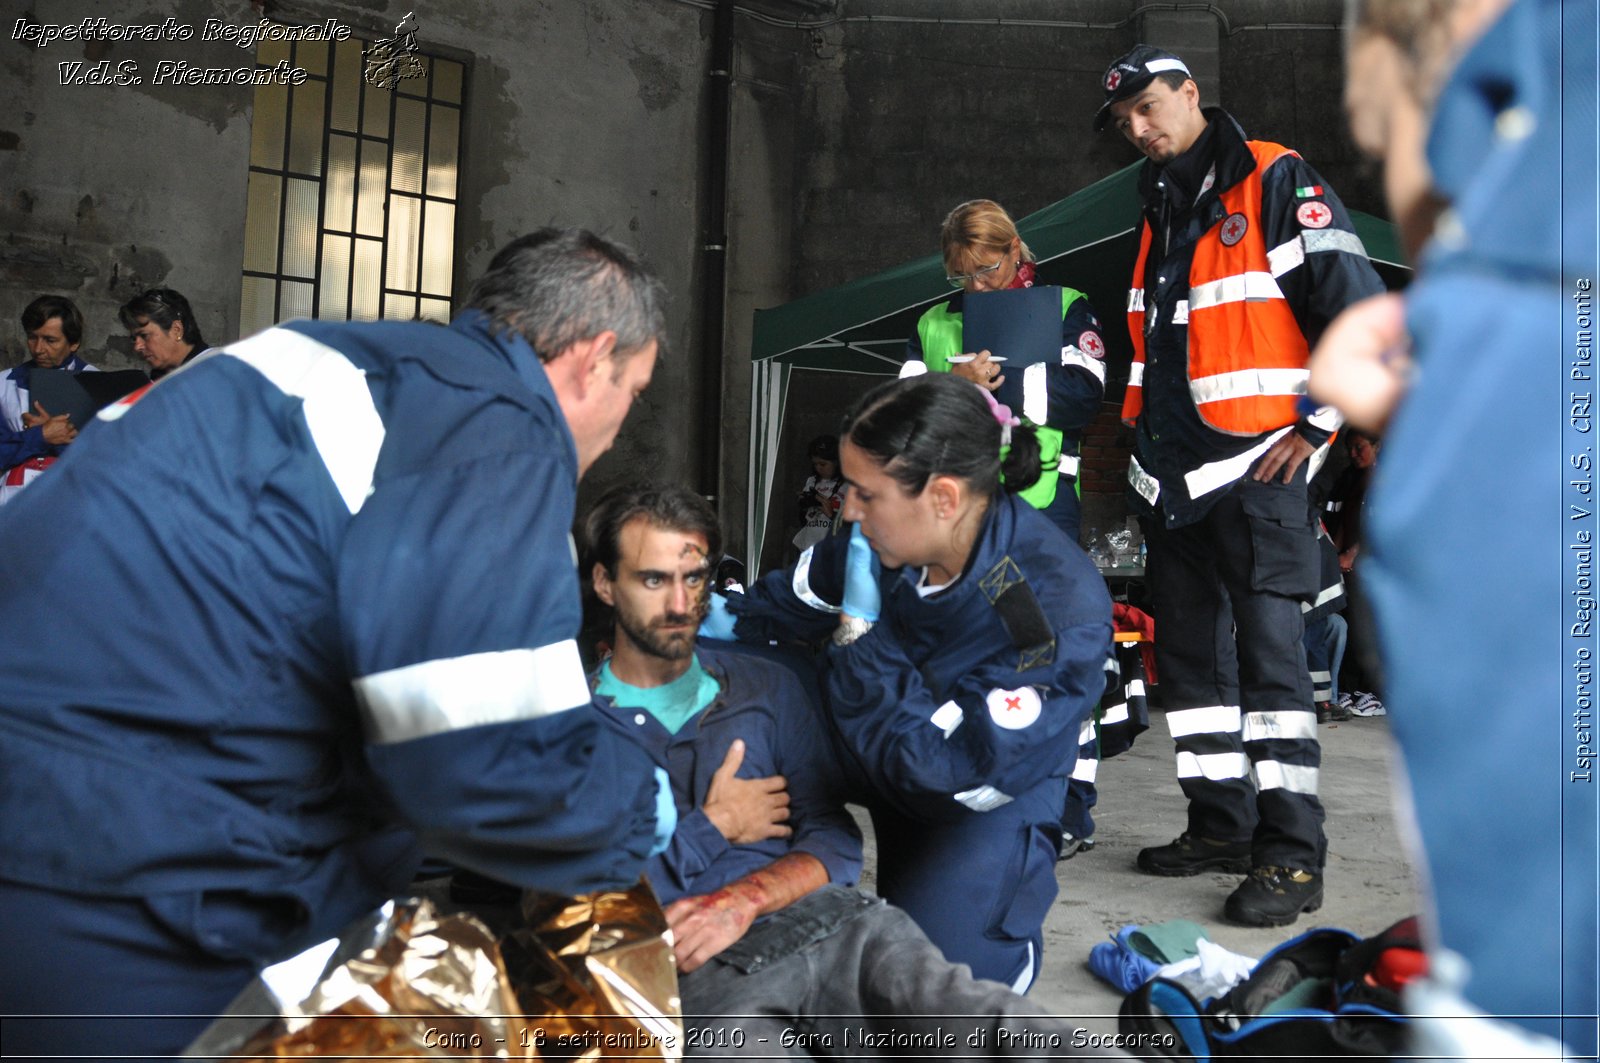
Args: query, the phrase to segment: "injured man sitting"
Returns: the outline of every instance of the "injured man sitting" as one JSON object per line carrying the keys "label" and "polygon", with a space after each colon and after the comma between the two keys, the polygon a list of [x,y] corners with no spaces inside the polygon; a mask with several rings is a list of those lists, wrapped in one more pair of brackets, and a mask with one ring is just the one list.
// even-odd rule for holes
{"label": "injured man sitting", "polygon": [[861,834],[839,800],[834,753],[807,672],[749,648],[696,640],[722,538],[715,513],[703,499],[685,488],[617,488],[601,499],[584,522],[594,594],[612,610],[611,655],[593,676],[598,703],[616,726],[633,734],[669,773],[680,821],[670,846],[645,868],[673,929],[685,1023],[696,1031],[689,1054],[761,1057],[824,1057],[893,1054],[1000,1055],[1129,1058],[1064,1018],[1051,1017],[1000,983],[973,979],[967,966],[949,963],[905,913],[854,887],[862,862]]}

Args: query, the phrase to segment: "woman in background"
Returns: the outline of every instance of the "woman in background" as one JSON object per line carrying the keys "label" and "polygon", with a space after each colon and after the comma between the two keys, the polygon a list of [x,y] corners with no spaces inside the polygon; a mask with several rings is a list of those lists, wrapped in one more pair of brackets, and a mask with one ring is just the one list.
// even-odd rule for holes
{"label": "woman in background", "polygon": [[919,364],[934,373],[948,372],[983,386],[1038,430],[1042,467],[1038,481],[1021,495],[1028,503],[1041,510],[1076,544],[1082,519],[1077,490],[1080,439],[1084,428],[1097,416],[1105,382],[1105,347],[1099,322],[1086,297],[1072,288],[1062,288],[1062,340],[1059,358],[1027,364],[998,362],[1007,352],[972,351],[963,339],[963,306],[966,295],[1035,285],[1035,260],[1008,213],[995,201],[980,199],[963,203],[950,212],[941,227],[941,244],[948,280],[961,293],[924,313],[908,343],[907,366]]}

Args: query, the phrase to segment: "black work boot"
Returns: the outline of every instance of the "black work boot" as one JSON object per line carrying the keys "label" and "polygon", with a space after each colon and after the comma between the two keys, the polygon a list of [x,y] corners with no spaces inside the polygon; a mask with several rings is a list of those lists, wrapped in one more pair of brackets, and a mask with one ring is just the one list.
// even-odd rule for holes
{"label": "black work boot", "polygon": [[1325,724],[1349,720],[1352,716],[1351,710],[1340,703],[1332,701],[1315,702],[1315,710],[1318,723]]}
{"label": "black work boot", "polygon": [[1321,874],[1295,869],[1270,866],[1254,868],[1248,877],[1227,899],[1224,910],[1225,919],[1238,925],[1264,927],[1284,926],[1294,923],[1301,912],[1314,912],[1321,907],[1323,899],[1323,878]]}
{"label": "black work boot", "polygon": [[1175,877],[1192,876],[1208,869],[1239,874],[1248,871],[1251,865],[1251,844],[1249,840],[1234,842],[1217,841],[1197,837],[1186,832],[1167,845],[1146,848],[1140,851],[1137,860],[1138,869],[1149,874]]}

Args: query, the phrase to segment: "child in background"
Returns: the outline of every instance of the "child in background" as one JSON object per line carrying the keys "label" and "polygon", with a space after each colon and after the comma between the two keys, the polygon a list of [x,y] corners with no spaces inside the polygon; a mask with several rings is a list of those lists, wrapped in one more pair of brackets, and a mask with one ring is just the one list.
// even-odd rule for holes
{"label": "child in background", "polygon": [[806,450],[814,473],[806,480],[798,500],[801,528],[792,541],[797,551],[804,551],[828,535],[842,503],[842,481],[839,475],[837,436],[823,435],[813,439]]}

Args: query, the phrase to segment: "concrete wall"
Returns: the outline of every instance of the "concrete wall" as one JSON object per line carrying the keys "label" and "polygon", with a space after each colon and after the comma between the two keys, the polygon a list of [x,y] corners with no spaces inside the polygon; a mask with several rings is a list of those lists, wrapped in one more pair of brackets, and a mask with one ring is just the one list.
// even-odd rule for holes
{"label": "concrete wall", "polygon": [[[1355,207],[1381,209],[1377,186],[1353,157],[1339,111],[1339,0],[1222,0],[1209,11],[1140,11],[1136,0],[845,0],[833,6],[779,0],[742,0],[735,27],[721,417],[711,425],[704,400],[700,294],[710,11],[681,0],[464,0],[417,9],[409,0],[148,0],[113,17],[129,21],[252,24],[265,13],[292,24],[337,19],[362,37],[388,36],[405,11],[415,10],[422,48],[468,64],[456,278],[457,297],[503,242],[540,224],[587,225],[638,247],[669,282],[669,358],[584,494],[626,477],[695,482],[703,447],[718,446],[722,467],[719,497],[732,542],[742,537],[749,430],[751,312],[935,251],[939,221],[954,204],[978,195],[997,199],[1020,217],[1134,161],[1131,147],[1089,129],[1106,63],[1144,36],[1203,55],[1216,72],[1201,75],[1251,132],[1300,147]],[[250,87],[60,85],[58,62],[136,61],[147,74],[161,58],[222,67],[250,63],[253,53],[224,42],[58,42],[44,49],[14,39],[10,20],[0,30],[0,69],[10,105],[0,119],[0,363],[25,358],[15,315],[38,292],[71,294],[90,318],[85,352],[108,367],[133,364],[114,308],[141,288],[162,283],[186,292],[213,342],[236,336],[252,99]],[[788,419],[773,530],[780,543],[805,469],[804,440],[836,427],[841,410],[872,381],[864,378],[799,379]],[[54,0],[15,12],[58,23],[111,13],[91,0]],[[1114,437],[1101,459],[1107,470],[1119,460]]]}
{"label": "concrete wall", "polygon": [[[165,284],[190,297],[203,333],[211,341],[233,337],[237,327],[253,88],[154,85],[155,67],[160,60],[182,60],[205,66],[253,65],[254,54],[225,42],[56,42],[42,48],[13,38],[14,21],[25,14],[40,22],[73,23],[90,16],[111,16],[105,4],[74,0],[8,8],[0,36],[0,75],[7,104],[0,118],[0,335],[7,366],[27,358],[17,317],[38,293],[66,294],[76,301],[87,317],[82,353],[95,363],[116,367],[139,366],[115,308],[144,288]],[[248,3],[152,0],[126,21],[157,24],[169,17],[199,30],[207,17],[242,23],[255,21]],[[136,62],[142,85],[62,84],[61,63],[101,64],[116,72],[124,62]]]}
{"label": "concrete wall", "polygon": [[[1142,39],[1190,58],[1206,101],[1227,107],[1251,135],[1299,148],[1353,207],[1383,214],[1381,191],[1372,168],[1358,161],[1342,120],[1341,0],[1221,0],[1205,9],[1171,10],[1127,0],[994,0],[977,5],[956,0],[843,0],[839,22],[820,31],[816,58],[805,64],[805,102],[797,144],[793,295],[811,293],[937,250],[937,225],[952,205],[979,196],[996,199],[1019,218],[1138,160],[1135,151],[1113,133],[1095,136],[1090,122],[1103,97],[1099,79],[1110,61]],[[785,428],[785,450],[770,518],[780,528],[793,521],[790,498],[803,481],[805,439],[836,426],[841,411],[870,379],[851,386],[798,381]],[[1121,383],[1115,382],[1086,460],[1084,529],[1120,525],[1129,436],[1116,425]],[[1120,308],[1099,307],[1111,328]]]}
{"label": "concrete wall", "polygon": [[[266,5],[272,18],[301,25],[335,18],[365,39],[388,36],[406,11],[415,10],[421,48],[468,63],[456,275],[457,301],[497,247],[524,231],[546,224],[588,226],[633,245],[664,275],[671,290],[668,357],[614,449],[590,480],[601,483],[632,475],[683,478],[691,469],[698,435],[684,429],[684,413],[696,411],[699,384],[696,288],[703,105],[709,16],[693,7],[657,0],[479,0],[426,6],[382,0],[287,0]],[[189,295],[208,339],[218,343],[237,336],[252,88],[173,86],[61,86],[56,63],[75,60],[135,61],[146,75],[161,58],[219,67],[254,63],[254,53],[223,42],[58,42],[42,49],[10,38],[14,15],[0,29],[0,66],[10,105],[0,119],[0,327],[6,365],[26,358],[15,317],[34,295],[49,291],[74,297],[90,320],[83,352],[100,365],[135,365],[115,307],[145,286],[167,284]],[[111,5],[65,0],[24,12],[41,21],[70,22],[101,14],[116,21],[254,24],[262,11],[244,0],[155,0],[112,14]]]}

